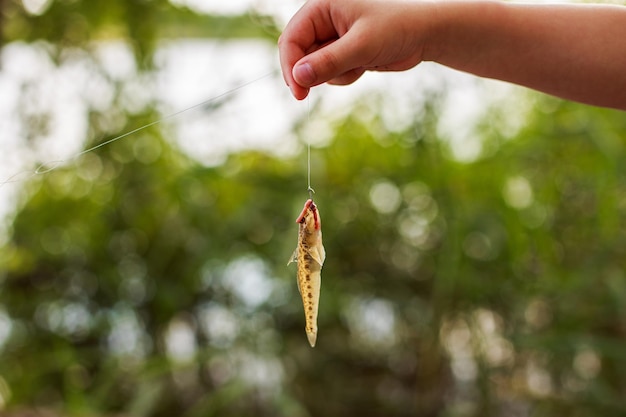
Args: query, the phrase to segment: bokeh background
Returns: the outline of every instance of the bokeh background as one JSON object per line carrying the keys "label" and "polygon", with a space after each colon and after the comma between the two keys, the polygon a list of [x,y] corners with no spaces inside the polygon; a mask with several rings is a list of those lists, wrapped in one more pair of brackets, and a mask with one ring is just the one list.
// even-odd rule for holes
{"label": "bokeh background", "polygon": [[[0,415],[13,417],[110,416],[343,416],[621,416],[626,412],[626,114],[620,112],[573,104],[489,80],[483,80],[426,63],[407,73],[369,74],[351,87],[318,87],[304,103],[291,99],[278,70],[276,41],[282,27],[300,5],[298,1],[2,0],[0,4],[0,371]],[[285,266],[297,241],[295,219],[307,196],[307,145],[311,146],[312,184],[323,221],[327,258],[323,269],[318,342],[314,350],[308,346],[293,265]]]}

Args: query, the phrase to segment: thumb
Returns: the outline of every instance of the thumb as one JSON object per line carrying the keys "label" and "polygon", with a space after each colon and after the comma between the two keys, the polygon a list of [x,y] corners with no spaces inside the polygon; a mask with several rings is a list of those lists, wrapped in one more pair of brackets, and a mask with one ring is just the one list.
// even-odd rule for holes
{"label": "thumb", "polygon": [[346,74],[352,73],[354,69],[362,74],[361,68],[363,65],[365,55],[361,49],[351,40],[348,32],[345,36],[336,40],[326,44],[302,58],[295,64],[292,71],[292,75],[297,84],[303,87],[310,87],[324,83],[333,80],[339,79]]}

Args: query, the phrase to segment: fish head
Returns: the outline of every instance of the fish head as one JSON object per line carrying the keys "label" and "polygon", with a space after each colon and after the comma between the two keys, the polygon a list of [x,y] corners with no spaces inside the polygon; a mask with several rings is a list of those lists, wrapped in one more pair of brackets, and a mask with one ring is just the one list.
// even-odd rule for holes
{"label": "fish head", "polygon": [[307,232],[312,233],[316,232],[321,230],[321,221],[319,211],[316,206],[312,199],[309,199],[305,202],[303,210],[296,220],[296,222],[306,229]]}

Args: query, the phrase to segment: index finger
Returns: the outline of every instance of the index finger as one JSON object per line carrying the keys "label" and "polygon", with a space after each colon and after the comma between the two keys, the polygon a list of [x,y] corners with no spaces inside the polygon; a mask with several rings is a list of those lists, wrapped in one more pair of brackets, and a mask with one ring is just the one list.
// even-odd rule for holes
{"label": "index finger", "polygon": [[292,72],[295,63],[305,56],[305,52],[296,42],[285,40],[285,31],[279,39],[278,43],[279,45],[279,53],[281,69],[283,77],[287,85],[290,89],[295,98],[299,100],[303,99],[308,95],[309,89],[302,87],[294,80]]}
{"label": "index finger", "polygon": [[293,76],[293,69],[296,63],[310,52],[315,50],[322,44],[330,40],[338,37],[327,9],[324,13],[323,3],[317,2],[309,1],[295,14],[285,28],[278,41],[281,70],[285,81],[292,91],[293,95],[300,100],[306,97],[310,88],[303,87],[296,82]]}

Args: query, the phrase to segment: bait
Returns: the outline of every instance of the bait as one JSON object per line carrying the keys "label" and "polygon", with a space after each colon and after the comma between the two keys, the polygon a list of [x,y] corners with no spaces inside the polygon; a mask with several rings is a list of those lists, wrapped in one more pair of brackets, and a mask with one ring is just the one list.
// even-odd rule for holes
{"label": "bait", "polygon": [[288,264],[297,262],[297,279],[298,287],[303,303],[305,315],[305,330],[311,347],[315,346],[317,335],[317,320],[321,283],[321,269],[325,259],[325,250],[322,244],[321,221],[319,211],[312,199],[308,199],[296,221],[299,225],[298,244]]}

